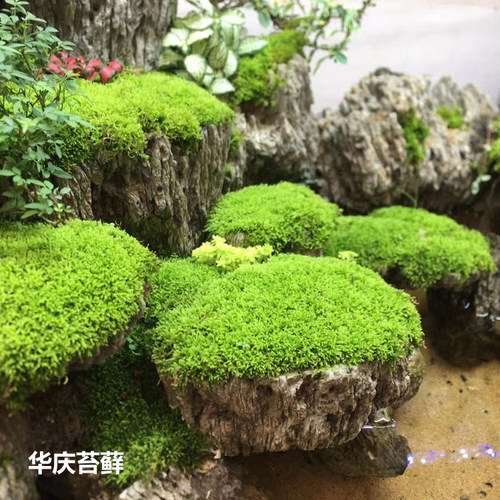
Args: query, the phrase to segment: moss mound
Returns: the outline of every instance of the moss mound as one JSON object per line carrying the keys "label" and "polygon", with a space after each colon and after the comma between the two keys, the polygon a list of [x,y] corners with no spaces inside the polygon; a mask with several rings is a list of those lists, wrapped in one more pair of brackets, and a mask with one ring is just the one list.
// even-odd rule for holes
{"label": "moss mound", "polygon": [[234,82],[236,90],[235,96],[236,104],[240,105],[251,102],[254,106],[268,106],[273,105],[273,98],[277,89],[284,83],[278,77],[271,81],[271,73],[276,70],[278,64],[289,62],[295,54],[301,51],[305,43],[305,39],[302,33],[291,30],[286,30],[282,32],[273,34],[267,37],[268,44],[262,51],[251,57],[243,57],[240,61],[237,75]]}
{"label": "moss mound", "polygon": [[460,274],[464,281],[475,271],[488,271],[496,269],[490,255],[488,241],[479,233],[460,225],[448,217],[436,215],[421,209],[414,209],[406,207],[395,206],[376,210],[368,216],[350,216],[339,219],[339,225],[332,235],[325,254],[338,257],[339,252],[352,251],[358,254],[357,262],[376,271],[393,268],[398,268],[411,285],[418,288],[431,286],[444,277],[454,273]]}
{"label": "moss mound", "polygon": [[0,403],[16,399],[45,388],[66,373],[65,367],[68,362],[91,355],[96,347],[107,344],[110,338],[126,328],[134,315],[138,312],[140,301],[144,294],[144,281],[156,263],[156,258],[134,239],[111,225],[75,220],[57,228],[41,224],[28,226],[16,225],[4,225],[0,227]]}
{"label": "moss mound", "polygon": [[91,433],[91,449],[98,451],[120,451],[124,453],[124,471],[117,475],[113,474],[101,476],[107,486],[124,487],[139,479],[147,482],[157,473],[172,464],[185,468],[196,466],[205,449],[202,439],[195,431],[188,428],[178,412],[171,409],[166,401],[165,391],[160,387],[156,370],[145,352],[141,351],[141,339],[146,333],[138,335],[134,332],[135,345],[140,349],[133,352],[126,346],[104,365],[92,371],[88,384],[90,397],[85,419]]}
{"label": "moss mound", "polygon": [[245,245],[250,246],[269,244],[277,251],[322,251],[326,245],[338,214],[338,207],[325,201],[311,190],[303,186],[285,182],[270,186],[263,184],[249,187],[226,195],[215,205],[208,218],[207,230],[210,234],[225,237],[232,244],[231,237],[243,233],[245,237]]}
{"label": "moss mound", "polygon": [[151,326],[156,324],[158,320],[164,312],[175,307],[184,301],[192,298],[197,291],[203,286],[213,280],[221,276],[220,271],[216,267],[197,262],[190,258],[186,259],[174,258],[163,261],[160,268],[150,279],[151,290],[145,315],[146,322]]}
{"label": "moss mound", "polygon": [[233,377],[271,377],[298,370],[319,369],[340,364],[351,365],[369,360],[392,362],[403,356],[421,342],[420,318],[408,295],[386,284],[377,274],[356,264],[330,258],[318,258],[296,255],[278,255],[265,264],[242,267],[208,284],[192,300],[164,314],[156,330],[156,345],[152,355],[161,374],[175,378],[181,385],[190,381],[221,382]]}
{"label": "moss mound", "polygon": [[90,130],[82,128],[75,134],[74,129],[68,130],[63,150],[64,156],[67,166],[78,165],[92,154],[93,149],[98,148],[100,156],[113,158],[119,150],[133,157],[143,154],[147,144],[145,134],[155,132],[165,134],[170,140],[196,142],[201,139],[202,128],[210,124],[218,125],[231,121],[234,115],[230,108],[213,96],[195,84],[173,76],[158,72],[151,72],[142,75],[124,74],[105,85],[84,81],[79,82],[83,95],[71,101],[68,106],[71,111],[80,116],[95,128]]}

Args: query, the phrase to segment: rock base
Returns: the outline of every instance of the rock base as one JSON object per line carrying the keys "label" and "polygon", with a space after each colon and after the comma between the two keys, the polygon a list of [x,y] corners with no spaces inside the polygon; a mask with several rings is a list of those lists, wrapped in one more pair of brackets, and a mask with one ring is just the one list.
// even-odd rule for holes
{"label": "rock base", "polygon": [[203,434],[210,444],[226,456],[246,455],[268,451],[285,451],[291,449],[313,450],[337,446],[356,438],[365,423],[380,409],[400,406],[419,385],[410,367],[410,358],[400,359],[394,369],[382,363],[364,363],[351,368],[343,366],[325,370],[296,373],[269,379],[232,379],[224,384],[210,386],[190,383],[185,388],[178,388],[169,380],[163,380],[171,406],[179,408],[184,419],[192,427],[196,428]]}

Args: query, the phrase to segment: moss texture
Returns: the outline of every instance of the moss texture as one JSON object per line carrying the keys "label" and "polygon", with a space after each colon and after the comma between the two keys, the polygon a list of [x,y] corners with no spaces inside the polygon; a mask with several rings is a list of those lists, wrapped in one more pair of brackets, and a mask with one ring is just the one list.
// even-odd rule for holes
{"label": "moss texture", "polygon": [[418,166],[425,158],[424,142],[429,134],[429,130],[421,120],[416,115],[415,111],[413,109],[406,113],[398,115],[398,119],[403,131],[406,144],[406,162],[411,165]]}
{"label": "moss texture", "polygon": [[218,125],[232,121],[234,115],[230,108],[195,84],[173,76],[158,72],[151,72],[142,75],[124,74],[105,85],[90,82],[83,80],[79,82],[83,95],[71,101],[67,106],[72,112],[79,115],[93,126],[93,129],[68,130],[68,134],[62,138],[65,140],[63,151],[67,168],[82,163],[97,149],[104,159],[114,157],[117,152],[124,152],[132,157],[144,154],[147,144],[145,134],[155,132],[165,134],[170,140],[194,143],[201,139],[202,128],[210,124]]}
{"label": "moss texture", "polygon": [[433,214],[421,209],[396,206],[376,210],[368,216],[350,216],[339,219],[339,225],[332,235],[326,253],[331,256],[338,256],[340,252],[351,251],[357,254],[356,262],[377,271],[392,268],[399,268],[411,285],[417,288],[429,287],[449,274],[458,273],[465,280],[475,271],[490,271],[495,269],[489,250],[489,242],[478,232],[470,230],[447,217]]}
{"label": "moss texture", "polygon": [[91,355],[96,347],[107,344],[110,338],[126,328],[134,315],[138,312],[146,278],[156,264],[156,258],[134,239],[112,225],[74,220],[56,228],[41,224],[28,226],[16,225],[0,225],[0,403],[21,400],[23,396],[44,389],[66,373],[66,363]]}
{"label": "moss texture", "polygon": [[289,62],[295,54],[301,51],[305,43],[305,39],[302,33],[291,30],[286,30],[282,32],[273,34],[267,37],[268,44],[262,51],[251,57],[243,57],[240,61],[237,75],[234,82],[236,90],[235,96],[236,104],[240,105],[251,102],[254,106],[273,106],[273,100],[276,90],[284,83],[276,77],[271,81],[272,74],[276,69],[278,64]]}
{"label": "moss texture", "polygon": [[155,325],[162,314],[166,311],[175,307],[184,301],[192,298],[199,289],[206,284],[220,277],[221,273],[216,267],[197,262],[190,258],[186,259],[174,258],[163,261],[158,271],[152,275],[150,282],[151,290],[145,315],[145,319],[149,325]]}
{"label": "moss texture", "polygon": [[280,255],[263,264],[242,267],[210,283],[197,294],[194,299],[164,314],[156,331],[156,345],[153,356],[161,374],[175,378],[181,385],[193,380],[211,383],[222,382],[232,377],[271,377],[298,370],[319,369],[340,364],[351,365],[369,360],[378,360],[390,363],[403,356],[421,342],[422,335],[419,315],[407,294],[388,285],[375,273],[354,263],[328,258],[318,258],[296,255]]}
{"label": "moss texture", "polygon": [[207,224],[207,230],[210,234],[225,237],[231,242],[231,235],[245,234],[245,245],[250,246],[269,244],[277,251],[322,251],[326,245],[338,214],[338,207],[324,200],[307,187],[286,182],[273,185],[264,184],[253,186],[225,195],[215,206],[210,213]]}
{"label": "moss texture", "polygon": [[448,129],[460,129],[464,126],[463,112],[460,107],[455,107],[451,108],[446,106],[440,106],[435,112],[444,120],[447,125]]}
{"label": "moss texture", "polygon": [[160,387],[157,373],[146,352],[142,351],[144,341],[148,344],[147,339],[140,338],[148,333],[134,334],[135,345],[140,349],[132,352],[127,346],[101,367],[93,369],[88,382],[89,396],[88,408],[85,413],[85,420],[90,431],[91,449],[98,451],[124,451],[124,471],[119,474],[103,475],[102,479],[107,486],[124,487],[139,479],[147,482],[156,474],[172,464],[185,468],[196,466],[205,449],[202,439],[195,431],[188,428],[178,412],[171,409],[165,398],[165,391]]}

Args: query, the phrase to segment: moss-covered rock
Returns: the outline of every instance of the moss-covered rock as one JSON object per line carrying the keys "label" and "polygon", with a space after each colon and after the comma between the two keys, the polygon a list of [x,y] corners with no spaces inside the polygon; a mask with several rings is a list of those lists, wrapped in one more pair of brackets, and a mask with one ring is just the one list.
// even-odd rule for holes
{"label": "moss-covered rock", "polygon": [[156,264],[156,258],[135,240],[111,225],[75,220],[56,228],[42,224],[29,226],[13,225],[0,225],[0,399],[4,404],[16,401],[26,395],[45,388],[66,374],[68,364],[93,354],[96,348],[107,345],[111,338],[128,328],[131,318],[138,313],[144,294],[145,280]]}
{"label": "moss-covered rock", "polygon": [[98,154],[100,158],[112,158],[119,152],[132,157],[140,156],[146,152],[147,142],[145,133],[159,133],[174,141],[186,141],[192,144],[202,140],[202,128],[211,125],[219,125],[230,122],[233,118],[233,113],[228,106],[195,84],[173,76],[158,72],[151,72],[142,75],[128,74],[121,75],[109,84],[103,85],[83,80],[78,83],[83,94],[67,104],[68,108],[92,125],[93,129],[81,128],[76,135],[74,129],[70,129],[64,138],[63,157],[67,168],[85,163],[92,154]]}
{"label": "moss-covered rock", "polygon": [[290,30],[285,31],[267,36],[268,44],[262,51],[253,56],[243,57],[240,61],[237,75],[234,82],[236,90],[235,99],[237,105],[251,104],[255,106],[272,106],[274,101],[274,95],[276,91],[283,83],[279,78],[273,78],[273,73],[277,68],[278,64],[287,63],[298,53],[302,50],[306,40],[301,32]]}
{"label": "moss-covered rock", "polygon": [[79,84],[84,93],[69,104],[73,112],[81,115],[95,128],[71,130],[64,136],[63,155],[66,169],[72,170],[72,180],[59,180],[59,185],[70,187],[70,192],[64,199],[79,219],[94,219],[116,223],[155,250],[187,256],[200,242],[207,215],[213,203],[221,196],[230,143],[231,124],[233,113],[230,108],[196,85],[173,76],[155,72],[142,75],[126,74],[105,85],[83,81]]}
{"label": "moss-covered rock", "polygon": [[261,185],[251,186],[236,192],[225,195],[215,206],[209,216],[206,230],[211,234],[225,237],[231,244],[247,246],[270,244],[277,251],[320,252],[324,249],[338,213],[338,207],[325,201],[311,190],[303,186],[285,182],[274,185]]}
{"label": "moss-covered rock", "polygon": [[451,275],[456,275],[454,282],[462,282],[482,271],[491,271],[496,269],[490,254],[489,242],[479,233],[460,225],[448,217],[436,215],[424,210],[398,206],[377,209],[368,216],[351,216],[339,218],[339,224],[332,234],[326,253],[330,256],[338,256],[340,252],[350,251],[358,253],[357,262],[378,272],[385,272],[397,269],[412,287],[419,288],[432,286]]}
{"label": "moss-covered rock", "polygon": [[247,377],[251,378],[276,376],[298,370],[318,369],[339,364],[354,364],[372,360],[393,362],[406,354],[422,341],[419,316],[408,295],[387,285],[381,278],[371,271],[352,263],[329,258],[318,259],[299,255],[280,255],[263,264],[243,267],[211,282],[190,301],[164,314],[157,329],[157,345],[154,352],[154,357],[161,373],[184,384],[190,381],[221,382],[233,377]]}
{"label": "moss-covered rock", "polygon": [[449,129],[461,129],[464,125],[463,110],[459,107],[455,107],[441,106],[437,108],[436,113],[444,120],[446,124]]}

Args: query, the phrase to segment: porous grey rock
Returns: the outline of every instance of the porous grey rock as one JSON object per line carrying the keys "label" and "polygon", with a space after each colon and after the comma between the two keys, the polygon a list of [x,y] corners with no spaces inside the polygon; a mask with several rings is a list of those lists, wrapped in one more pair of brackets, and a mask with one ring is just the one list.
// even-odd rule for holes
{"label": "porous grey rock", "polygon": [[411,452],[407,439],[397,433],[393,425],[385,426],[370,426],[361,430],[357,437],[347,443],[337,447],[309,452],[312,461],[317,462],[337,473],[348,476],[359,477],[367,476],[374,477],[395,477],[404,473],[408,464],[408,456]]}
{"label": "porous grey rock", "polygon": [[110,60],[117,60],[122,64],[133,65],[150,69],[156,67],[163,37],[177,10],[177,0],[30,0],[30,9],[38,16],[46,20],[50,26],[57,28],[61,39],[71,41],[75,44],[75,53],[91,59],[95,58],[102,59],[105,63]]}
{"label": "porous grey rock", "polygon": [[[435,288],[428,290],[428,302],[430,311],[436,318],[439,328],[434,338],[439,352],[443,357],[454,364],[461,366],[472,366],[484,361],[495,359],[500,359],[500,271],[484,276],[476,282],[465,287],[461,290],[450,290]],[[489,235],[495,244],[492,254],[496,265],[500,268],[500,236]]]}
{"label": "porous grey rock", "polygon": [[[420,206],[442,212],[472,201],[471,186],[478,174],[474,166],[481,163],[484,154],[483,145],[486,141],[488,127],[499,112],[489,98],[471,84],[461,89],[448,77],[444,77],[432,90],[429,78],[397,73],[384,69],[380,69],[364,78],[346,94],[337,113],[326,109],[318,118],[320,138],[319,169],[326,183],[325,194],[334,201],[354,212],[365,213],[376,207],[401,203],[407,199],[407,194],[418,198]],[[406,142],[398,117],[413,110],[431,131],[424,143],[425,159],[417,166],[406,163]],[[463,106],[467,128],[450,130],[435,110],[442,105]]]}
{"label": "porous grey rock", "polygon": [[276,72],[270,79],[279,78],[283,84],[277,89],[274,106],[268,107],[243,106],[244,113],[235,124],[245,138],[245,151],[246,161],[236,160],[234,165],[237,172],[236,177],[243,179],[243,184],[272,183],[282,180],[297,181],[314,176],[318,154],[318,142],[319,136],[316,120],[311,111],[313,99],[310,83],[309,66],[306,60],[300,55],[296,55],[286,64],[279,64]]}
{"label": "porous grey rock", "polygon": [[267,497],[252,487],[243,484],[237,475],[227,466],[223,460],[209,460],[204,464],[207,470],[184,473],[178,467],[171,467],[154,478],[148,486],[140,482],[136,482],[120,493],[117,500],[150,500],[154,499],[163,500],[203,500],[207,499],[218,500],[265,500]]}
{"label": "porous grey rock", "polygon": [[341,366],[323,370],[294,373],[273,378],[245,379],[234,378],[223,384],[209,385],[190,383],[180,389],[173,380],[163,379],[171,407],[179,408],[185,421],[204,435],[212,446],[220,450],[225,456],[245,455],[267,451],[285,451],[291,449],[312,450],[340,445],[355,438],[363,426],[379,409],[399,407],[406,399],[413,387],[408,357],[398,360],[394,371],[387,364],[372,362],[363,363],[353,367]]}
{"label": "porous grey rock", "polygon": [[210,125],[203,129],[202,138],[197,147],[189,147],[171,141],[162,135],[152,134],[148,136],[147,158],[129,158],[126,153],[121,153],[106,163],[96,161],[84,165],[74,173],[73,179],[60,181],[60,185],[69,186],[72,190],[65,200],[73,209],[75,216],[82,219],[96,219],[115,223],[153,249],[188,256],[193,249],[200,244],[207,216],[212,206],[222,193],[230,136],[230,124],[217,127]]}

